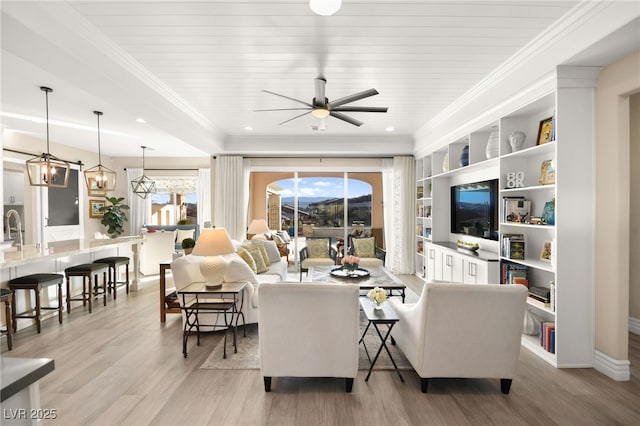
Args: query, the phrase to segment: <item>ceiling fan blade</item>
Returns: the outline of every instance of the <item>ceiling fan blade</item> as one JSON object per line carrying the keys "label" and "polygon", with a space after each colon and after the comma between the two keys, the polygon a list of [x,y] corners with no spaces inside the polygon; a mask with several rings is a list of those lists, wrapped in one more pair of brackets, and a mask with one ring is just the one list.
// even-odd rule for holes
{"label": "ceiling fan blade", "polygon": [[360,121],[346,115],[338,112],[330,111],[331,116],[349,123],[359,127],[364,123]]}
{"label": "ceiling fan blade", "polygon": [[312,108],[314,106],[309,103],[298,99],[297,99],[284,95],[276,93],[271,91],[265,90],[262,91],[266,93],[267,93],[284,98],[300,103]]}
{"label": "ceiling fan blade", "polygon": [[314,104],[317,106],[326,106],[326,96],[325,91],[326,83],[326,79],[322,78],[323,77],[319,77],[315,79],[315,95]]}
{"label": "ceiling fan blade", "polygon": [[270,109],[262,109],[252,110],[255,112],[275,111],[285,111],[304,110],[309,110],[309,108],[304,108],[300,107],[302,108],[288,108]]}
{"label": "ceiling fan blade", "polygon": [[365,107],[349,106],[345,106],[343,107],[339,107],[330,109],[333,111],[342,112],[374,112],[385,113],[389,110],[388,109],[387,107]]}
{"label": "ceiling fan blade", "polygon": [[372,88],[361,92],[344,97],[329,103],[330,107],[335,107],[366,98],[372,96],[377,95],[379,92],[375,89]]}
{"label": "ceiling fan blade", "polygon": [[287,120],[280,123],[278,124],[281,125],[282,125],[290,122],[294,120],[310,113],[312,111],[310,110],[304,113]]}

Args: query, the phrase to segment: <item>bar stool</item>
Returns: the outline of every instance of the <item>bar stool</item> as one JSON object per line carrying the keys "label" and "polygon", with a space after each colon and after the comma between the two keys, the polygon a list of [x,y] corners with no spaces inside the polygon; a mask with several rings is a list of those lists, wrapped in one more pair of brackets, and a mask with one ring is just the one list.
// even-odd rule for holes
{"label": "bar stool", "polygon": [[[103,298],[103,305],[106,306],[106,300],[107,272],[110,265],[103,263],[88,263],[65,268],[66,281],[67,303],[67,312],[71,313],[71,301],[82,301],[84,306],[88,305],[89,313],[92,313],[92,302],[93,296],[98,296],[102,294]],[[81,294],[72,297],[70,291],[70,277],[83,277],[83,289]],[[101,272],[103,275],[102,289],[98,289],[98,276]],[[93,287],[95,287],[96,292],[93,294]],[[92,276],[95,278],[92,286]]]}
{"label": "bar stool", "polygon": [[[58,311],[58,315],[59,323],[62,323],[62,282],[64,277],[60,274],[46,273],[38,273],[16,278],[9,281],[9,287],[12,293],[11,307],[12,311],[12,323],[14,334],[17,330],[17,318],[31,318],[35,319],[37,332],[40,333],[41,329],[41,310],[51,310]],[[20,313],[16,313],[16,301],[15,294],[16,290],[34,291],[35,295],[35,310],[31,309]],[[40,293],[42,289],[53,285],[57,285],[57,293],[58,307],[49,306],[41,307]]]}
{"label": "bar stool", "polygon": [[[126,294],[129,294],[129,257],[112,256],[114,257],[107,257],[95,260],[94,263],[104,263],[109,265],[109,270],[107,286],[108,291],[110,294],[113,288],[113,296],[115,301],[117,294],[117,287],[122,286],[126,286]],[[118,282],[117,280],[118,274],[117,274],[119,266],[126,266],[126,282]]]}
{"label": "bar stool", "polygon": [[5,330],[0,330],[0,333],[7,335],[7,340],[8,350],[12,350],[12,327],[11,325],[12,321],[12,317],[11,313],[12,311],[11,306],[13,298],[13,294],[10,289],[0,288],[0,301],[4,302],[5,308],[5,318],[6,326]]}

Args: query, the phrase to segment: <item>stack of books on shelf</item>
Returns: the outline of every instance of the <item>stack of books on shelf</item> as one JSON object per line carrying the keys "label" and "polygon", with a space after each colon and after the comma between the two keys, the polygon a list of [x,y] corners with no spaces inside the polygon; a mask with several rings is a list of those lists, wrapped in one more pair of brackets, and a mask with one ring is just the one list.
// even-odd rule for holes
{"label": "stack of books on shelf", "polygon": [[525,240],[523,234],[507,234],[502,234],[502,242],[501,246],[502,250],[502,256],[510,259],[517,260],[525,260]]}
{"label": "stack of books on shelf", "polygon": [[548,321],[550,322],[542,322],[540,325],[540,343],[543,348],[548,352],[555,354],[555,341],[556,327],[555,322]]}
{"label": "stack of books on shelf", "polygon": [[502,197],[502,216],[505,222],[511,222],[522,223],[529,222],[531,210],[531,201],[525,199],[525,197],[519,197],[516,196],[512,197]]}
{"label": "stack of books on shelf", "polygon": [[423,198],[424,194],[424,188],[422,187],[417,187],[417,199],[419,199]]}
{"label": "stack of books on shelf", "polygon": [[501,265],[501,283],[506,284],[518,284],[523,285],[528,288],[529,287],[528,270],[527,266],[509,262],[503,261]]}

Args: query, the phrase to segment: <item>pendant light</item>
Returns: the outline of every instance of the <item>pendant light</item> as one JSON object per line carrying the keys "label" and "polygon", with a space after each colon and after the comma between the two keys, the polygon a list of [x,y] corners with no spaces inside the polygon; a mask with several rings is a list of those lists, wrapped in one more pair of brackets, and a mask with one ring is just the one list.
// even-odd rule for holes
{"label": "pendant light", "polygon": [[70,169],[70,164],[66,161],[60,159],[50,154],[49,145],[49,119],[48,94],[54,90],[48,87],[39,87],[45,93],[46,103],[46,132],[47,152],[26,161],[27,170],[29,181],[31,186],[67,188]]}
{"label": "pendant light", "polygon": [[142,169],[143,171],[143,175],[131,181],[133,192],[145,200],[150,194],[156,193],[156,185],[155,181],[145,175],[144,172],[145,163],[144,160],[144,153],[147,146],[140,146],[143,150],[143,165]]}
{"label": "pendant light", "polygon": [[90,195],[105,195],[106,192],[115,190],[116,178],[116,172],[102,165],[101,160],[100,122],[100,116],[104,114],[100,111],[92,111],[97,117],[98,144],[99,164],[84,171],[85,180],[89,196]]}

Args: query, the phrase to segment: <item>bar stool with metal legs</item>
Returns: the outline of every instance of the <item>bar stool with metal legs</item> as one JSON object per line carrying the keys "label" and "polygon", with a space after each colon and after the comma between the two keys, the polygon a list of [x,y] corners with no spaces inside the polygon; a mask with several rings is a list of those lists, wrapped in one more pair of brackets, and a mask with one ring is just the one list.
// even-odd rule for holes
{"label": "bar stool with metal legs", "polygon": [[11,327],[12,319],[12,311],[11,307],[13,298],[13,294],[11,290],[3,288],[0,288],[0,301],[4,302],[5,308],[5,320],[6,326],[5,330],[0,330],[1,334],[7,334],[7,340],[8,350],[12,350],[12,325]]}
{"label": "bar stool with metal legs", "polygon": [[[88,263],[65,268],[67,300],[67,312],[71,313],[71,301],[82,301],[84,306],[88,305],[89,314],[92,312],[92,300],[94,296],[103,295],[103,305],[106,306],[107,284],[107,273],[109,265],[105,263]],[[71,296],[70,289],[70,277],[82,277],[83,281],[83,289],[81,294],[75,296]],[[98,274],[103,273],[102,288],[98,288]],[[92,275],[94,280],[92,284]]]}
{"label": "bar stool with metal legs", "polygon": [[[51,310],[58,311],[58,315],[59,323],[62,323],[62,282],[64,277],[60,274],[48,273],[37,273],[13,279],[9,281],[9,287],[12,293],[12,321],[13,331],[17,332],[17,318],[30,318],[35,319],[37,332],[40,333],[41,329],[41,314],[42,310]],[[18,290],[34,291],[35,295],[35,309],[31,309],[21,313],[17,313],[16,308],[16,301],[15,292]],[[58,306],[41,306],[40,293],[42,289],[53,285],[57,285],[57,292]]]}
{"label": "bar stool with metal legs", "polygon": [[[126,294],[129,294],[129,257],[114,256],[112,257],[107,257],[95,260],[94,263],[104,263],[109,265],[109,270],[107,286],[109,294],[113,289],[113,298],[116,299],[117,295],[117,288],[121,286],[126,286]],[[118,268],[121,266],[126,266],[126,282],[118,282]]]}

